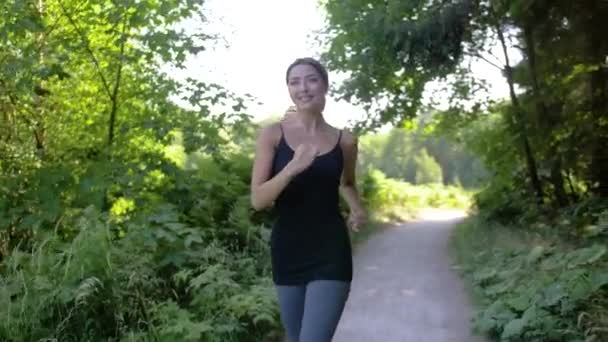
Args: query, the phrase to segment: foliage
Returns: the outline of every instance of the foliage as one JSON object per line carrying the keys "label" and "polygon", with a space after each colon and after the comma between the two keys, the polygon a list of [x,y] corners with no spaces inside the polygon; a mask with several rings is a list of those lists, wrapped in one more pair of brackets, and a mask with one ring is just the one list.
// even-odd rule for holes
{"label": "foliage", "polygon": [[462,186],[466,188],[474,188],[482,184],[484,177],[486,176],[480,161],[467,152],[459,145],[450,143],[448,139],[434,134],[424,133],[421,128],[411,131],[400,128],[395,128],[385,133],[367,134],[360,138],[360,154],[358,168],[362,173],[375,169],[382,171],[387,177],[405,181],[412,184],[423,184],[430,180],[431,183],[442,183],[447,185]]}
{"label": "foliage", "polygon": [[249,178],[255,126],[246,113],[247,99],[233,94],[219,85],[193,79],[178,84],[160,71],[163,62],[179,67],[187,55],[204,48],[211,38],[203,33],[180,30],[184,20],[196,20],[203,9],[200,1],[157,1],[87,2],[46,0],[4,2],[0,7],[5,14],[0,20],[0,39],[4,48],[0,53],[0,154],[0,317],[0,340],[14,341],[47,340],[78,341],[96,340],[155,341],[271,341],[278,338],[280,327],[278,309],[271,282],[268,244],[271,213],[251,213],[249,201]]}
{"label": "foliage", "polygon": [[277,329],[278,319],[269,278],[259,276],[268,273],[267,267],[258,255],[265,255],[263,242],[258,242],[257,253],[250,250],[257,244],[251,243],[246,250],[239,251],[206,234],[204,227],[190,227],[178,219],[180,212],[164,204],[150,215],[129,221],[127,234],[121,239],[115,240],[115,226],[107,214],[100,213],[92,207],[87,208],[72,219],[64,221],[65,225],[79,231],[71,241],[64,241],[55,235],[50,235],[34,245],[31,254],[15,251],[4,261],[5,271],[1,296],[3,321],[0,331],[3,340],[36,340],[52,338],[63,340],[79,340],[95,338],[117,338],[131,335],[162,340],[173,339],[221,341],[240,336],[263,336],[271,329]]}
{"label": "foliage", "polygon": [[[606,298],[608,287],[608,254],[605,245],[598,240],[584,240],[581,244],[573,245],[555,237],[554,230],[571,226],[571,222],[563,221],[552,227],[539,222],[526,230],[515,231],[510,227],[494,225],[480,219],[472,219],[457,229],[452,242],[458,261],[458,267],[472,284],[480,309],[475,316],[474,325],[477,330],[490,336],[493,340],[508,341],[598,341],[606,339],[606,327],[608,323],[608,305]],[[601,227],[606,225],[604,210],[596,224]]]}
{"label": "foliage", "polygon": [[[413,121],[417,117],[448,137],[449,141],[463,143],[467,151],[483,162],[488,181],[474,199],[481,221],[462,229],[456,239],[460,253],[466,255],[465,268],[483,299],[483,310],[476,319],[477,328],[497,339],[508,341],[606,341],[606,283],[606,257],[604,220],[608,190],[608,155],[605,150],[608,134],[606,115],[608,111],[608,41],[601,35],[608,30],[606,1],[485,0],[457,1],[391,1],[327,0],[322,2],[328,13],[324,41],[326,49],[323,57],[331,69],[345,74],[346,80],[336,92],[338,96],[364,105],[370,115],[359,123],[359,128],[373,130],[386,123],[401,124]],[[484,62],[500,72],[509,91],[508,98],[490,102],[484,96],[484,83],[472,76],[472,62]],[[442,96],[450,100],[448,107],[426,120],[431,109],[422,101],[426,85],[433,80],[445,85]],[[414,162],[397,169],[409,171],[409,177],[413,176]],[[524,235],[517,245],[511,245],[510,236]],[[535,236],[542,225],[559,229],[543,231],[542,236]],[[430,154],[446,169],[437,156],[427,148]],[[509,227],[494,228],[497,222]],[[405,158],[394,158],[398,165]]]}
{"label": "foliage", "polygon": [[[1,340],[173,340],[244,341],[270,340],[279,326],[278,312],[271,289],[267,242],[267,216],[250,216],[248,191],[251,162],[248,149],[234,148],[252,125],[245,113],[246,100],[219,86],[192,79],[179,84],[158,70],[165,62],[180,68],[186,56],[204,48],[211,38],[202,32],[179,29],[184,20],[204,20],[202,1],[111,1],[91,2],[46,0],[2,2],[0,24],[0,95],[0,260]],[[181,99],[189,108],[178,107],[171,99]],[[217,107],[230,108],[231,112],[220,112]]]}
{"label": "foliage", "polygon": [[451,186],[444,186],[439,183],[420,185],[414,185],[399,180],[388,178],[379,170],[372,170],[361,176],[360,189],[366,208],[379,220],[388,219],[402,219],[412,214],[418,209],[432,207],[459,208],[466,209],[470,204],[470,199],[471,195],[459,187]]}
{"label": "foliage", "polygon": [[436,77],[445,76],[454,70],[462,53],[461,41],[465,32],[466,19],[461,18],[467,15],[469,9],[466,2],[447,5],[438,2],[417,0],[405,1],[340,1],[328,0],[322,2],[327,12],[327,24],[325,36],[321,38],[327,47],[323,57],[331,69],[348,73],[348,78],[336,93],[342,98],[364,106],[371,114],[363,121],[366,128],[377,127],[384,123],[398,123],[405,119],[409,119],[417,115],[426,83]]}
{"label": "foliage", "polygon": [[438,163],[431,157],[425,149],[422,149],[413,159],[417,165],[416,170],[416,174],[415,178],[416,184],[438,183],[442,183],[443,179],[442,170]]}
{"label": "foliage", "polygon": [[[410,0],[406,1],[326,1],[322,2],[329,15],[323,40],[325,51],[323,56],[330,68],[346,74],[347,79],[336,92],[339,96],[365,105],[370,115],[360,123],[360,129],[374,129],[385,123],[401,123],[416,117],[424,117],[429,110],[422,101],[426,83],[436,80],[444,85],[442,96],[450,100],[448,109],[433,117],[435,125],[451,135],[460,130],[470,132],[469,125],[476,121],[486,122],[489,113],[501,115],[500,140],[485,139],[493,155],[479,156],[494,164],[507,159],[495,153],[501,151],[515,162],[502,169],[492,166],[491,174],[497,173],[495,189],[514,188],[525,190],[525,197],[534,197],[533,205],[563,207],[593,193],[605,197],[608,186],[608,158],[600,146],[605,146],[608,133],[605,117],[608,106],[608,80],[605,57],[608,53],[608,45],[600,36],[606,29],[607,6],[601,1],[576,2],[562,1],[552,3],[542,0],[480,0],[451,2]],[[472,76],[471,63],[475,61],[485,63],[500,71],[509,90],[509,101],[491,102],[484,97],[485,84]],[[522,55],[522,59],[514,63],[515,50]]]}

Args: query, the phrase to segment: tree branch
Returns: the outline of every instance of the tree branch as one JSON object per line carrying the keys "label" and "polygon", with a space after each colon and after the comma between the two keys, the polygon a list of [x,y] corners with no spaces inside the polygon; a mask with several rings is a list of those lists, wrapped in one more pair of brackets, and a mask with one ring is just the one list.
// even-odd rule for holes
{"label": "tree branch", "polygon": [[[17,100],[14,95],[9,92],[5,82],[0,79],[0,85],[7,89],[6,94],[8,98],[10,103],[14,109],[17,114],[21,114],[18,117],[25,122],[32,131],[36,140],[36,146],[41,146],[42,144],[39,134],[36,129],[37,124],[35,123],[27,117],[28,113],[23,111],[19,105]],[[16,134],[17,138],[20,135]]]}
{"label": "tree branch", "polygon": [[503,61],[497,56],[493,54],[491,50],[489,50],[485,52],[489,53],[488,54],[494,58],[495,58],[496,61],[499,61],[499,63],[503,63]]}
{"label": "tree branch", "polygon": [[[60,21],[65,14],[57,17],[55,21],[50,25],[48,26],[48,30],[46,30],[43,34],[44,38],[50,35],[59,26]],[[86,5],[86,1],[82,1],[76,6],[76,10],[79,10],[85,3]],[[39,51],[42,47],[42,43],[38,48]]]}
{"label": "tree branch", "polygon": [[23,115],[22,119],[29,125],[33,128],[35,126],[33,122],[27,118],[25,114],[27,114],[22,111],[18,105],[16,98],[9,92],[8,93],[8,88],[4,80],[0,79],[0,85],[6,88],[7,90],[6,94],[11,104],[15,109],[17,112]]}
{"label": "tree branch", "polygon": [[489,64],[502,71],[504,71],[504,67],[502,67],[491,61],[483,56],[477,52],[475,53],[464,53],[472,57],[480,58],[481,59]]}
{"label": "tree branch", "polygon": [[110,114],[109,125],[108,142],[108,146],[112,145],[114,137],[114,130],[116,118],[118,107],[118,96],[124,61],[125,49],[127,39],[128,21],[128,17],[125,9],[123,21],[123,25],[121,37],[122,41],[120,47],[119,62],[114,86],[111,97],[112,104],[112,108]]}
{"label": "tree branch", "polygon": [[74,28],[79,35],[83,42],[88,53],[91,57],[94,64],[97,72],[101,79],[104,88],[108,96],[112,99],[112,91],[111,91],[108,83],[101,70],[100,64],[94,53],[91,48],[88,39],[84,33],[77,24],[72,17],[67,11],[64,6],[62,1],[58,1],[64,15],[68,18],[68,20]]}

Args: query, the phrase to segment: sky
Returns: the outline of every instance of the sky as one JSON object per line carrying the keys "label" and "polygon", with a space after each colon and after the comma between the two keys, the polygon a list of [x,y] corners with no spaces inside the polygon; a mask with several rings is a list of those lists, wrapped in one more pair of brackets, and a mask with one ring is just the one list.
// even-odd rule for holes
{"label": "sky", "polygon": [[[205,4],[205,13],[208,20],[204,28],[205,32],[217,34],[222,38],[205,51],[188,60],[184,69],[171,71],[171,75],[178,79],[190,77],[221,84],[233,92],[253,95],[262,105],[251,104],[247,110],[257,120],[282,114],[292,104],[285,83],[285,71],[289,64],[297,58],[309,56],[319,58],[320,48],[314,41],[314,34],[324,26],[324,10],[318,6],[318,0],[207,0]],[[347,126],[349,120],[356,120],[366,114],[362,109],[345,102],[328,97],[324,116],[329,123],[341,127]],[[491,98],[497,98],[508,96],[506,83],[496,68],[490,66],[484,62],[473,63],[473,70],[476,75],[487,79],[492,83]],[[339,79],[336,74],[329,71],[330,83],[336,86]]]}

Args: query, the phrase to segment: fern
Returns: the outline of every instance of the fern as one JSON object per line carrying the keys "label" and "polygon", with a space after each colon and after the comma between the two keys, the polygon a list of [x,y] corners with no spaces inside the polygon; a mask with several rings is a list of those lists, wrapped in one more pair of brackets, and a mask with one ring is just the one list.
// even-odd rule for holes
{"label": "fern", "polygon": [[[453,242],[460,245],[460,261],[472,266],[461,268],[472,282],[483,301],[482,308],[474,318],[474,325],[477,330],[502,341],[587,341],[599,340],[606,337],[601,325],[608,309],[606,301],[601,301],[608,293],[608,257],[605,246],[591,243],[586,246],[566,249],[564,245],[543,241],[542,245],[534,245],[534,240],[527,239],[512,246],[505,240],[498,239],[497,228],[483,228],[483,221],[473,221],[459,228],[459,234],[468,234]],[[481,248],[485,252],[473,254],[469,252],[465,253],[463,248],[474,250]],[[484,237],[495,235],[491,244],[484,242]],[[588,315],[588,311],[593,311],[593,316]],[[473,247],[470,241],[477,241]]]}

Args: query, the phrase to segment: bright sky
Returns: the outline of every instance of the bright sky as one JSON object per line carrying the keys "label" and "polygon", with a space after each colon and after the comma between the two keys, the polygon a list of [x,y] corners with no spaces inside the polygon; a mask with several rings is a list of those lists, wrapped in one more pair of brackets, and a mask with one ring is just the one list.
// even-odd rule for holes
{"label": "bright sky", "polygon": [[[324,26],[324,10],[318,7],[317,0],[207,0],[205,5],[207,17],[210,22],[206,24],[205,32],[217,33],[223,38],[223,42],[189,60],[184,70],[171,71],[175,78],[192,77],[221,84],[232,91],[241,94],[247,93],[253,95],[263,104],[259,106],[250,106],[248,112],[258,119],[282,113],[292,104],[285,85],[285,69],[295,58],[308,56],[318,57],[321,49],[313,40],[315,32]],[[343,128],[349,120],[355,120],[364,115],[364,111],[349,104],[328,98],[325,113],[326,121]],[[489,78],[494,86],[492,90],[492,97],[502,97],[508,95],[506,83],[497,70],[484,63],[479,63],[474,66],[475,73]],[[337,80],[336,74],[330,71],[330,83]]]}

